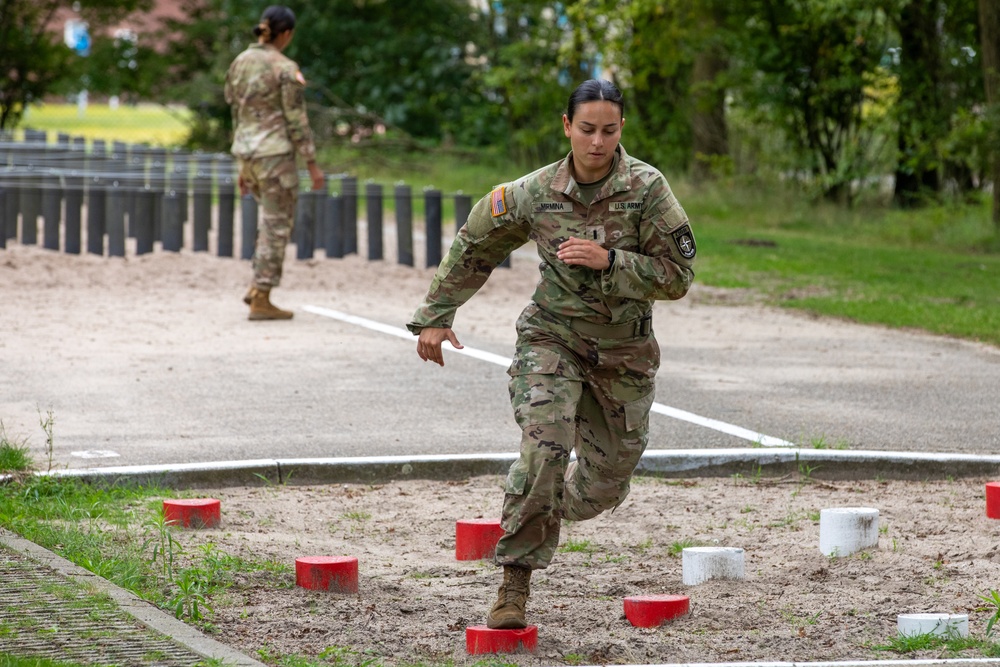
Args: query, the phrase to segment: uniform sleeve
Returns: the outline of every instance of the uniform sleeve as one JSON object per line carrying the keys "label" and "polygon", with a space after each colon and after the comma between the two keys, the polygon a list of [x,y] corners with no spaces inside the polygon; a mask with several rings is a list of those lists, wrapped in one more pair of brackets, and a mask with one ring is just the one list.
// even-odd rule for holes
{"label": "uniform sleeve", "polygon": [[651,187],[649,200],[640,223],[640,252],[617,251],[614,265],[602,273],[601,284],[602,291],[605,295],[634,299],[651,300],[674,300],[682,298],[688,291],[694,278],[693,264],[696,253],[696,244],[687,215],[665,181],[662,180]]}
{"label": "uniform sleeve", "polygon": [[296,153],[301,156],[308,162],[315,161],[315,148],[307,116],[304,93],[305,84],[297,70],[285,69],[280,74],[281,97],[282,111],[285,119],[288,135],[295,148]]}
{"label": "uniform sleeve", "polygon": [[230,106],[233,128],[237,128],[238,120],[237,97],[232,83],[233,71],[234,66],[231,65],[227,72],[224,87],[224,96],[225,100]]}
{"label": "uniform sleeve", "polygon": [[426,297],[406,327],[416,335],[425,327],[451,327],[458,308],[470,299],[483,285],[496,267],[514,250],[528,241],[529,222],[520,216],[515,205],[513,194],[508,186],[501,186],[479,201],[473,208],[466,224],[461,228],[433,279]]}

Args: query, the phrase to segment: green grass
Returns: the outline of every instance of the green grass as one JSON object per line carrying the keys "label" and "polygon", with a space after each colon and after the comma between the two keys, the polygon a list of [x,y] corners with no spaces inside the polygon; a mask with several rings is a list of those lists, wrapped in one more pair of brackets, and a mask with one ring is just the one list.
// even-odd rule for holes
{"label": "green grass", "polygon": [[29,470],[32,464],[29,449],[25,444],[16,442],[11,442],[4,431],[2,423],[0,423],[0,474],[9,473],[25,472]]}
{"label": "green grass", "polygon": [[769,303],[868,324],[917,329],[1000,345],[1000,254],[985,252],[996,246],[998,236],[989,223],[987,203],[950,206],[951,214],[943,217],[945,206],[906,213],[869,204],[852,211],[812,205],[779,192],[756,196],[736,189],[726,192],[689,190],[678,195],[693,220],[699,251],[696,263],[697,281],[712,286],[747,289],[762,296]]}
{"label": "green grass", "polygon": [[143,104],[132,107],[124,105],[115,110],[103,103],[88,104],[82,114],[75,104],[42,104],[29,107],[22,120],[21,127],[47,131],[49,141],[54,143],[57,134],[61,132],[76,136],[84,136],[89,144],[95,139],[102,139],[109,142],[115,140],[131,143],[145,143],[162,146],[175,146],[180,144],[187,135],[188,128],[184,121],[188,114],[187,109],[153,104]]}

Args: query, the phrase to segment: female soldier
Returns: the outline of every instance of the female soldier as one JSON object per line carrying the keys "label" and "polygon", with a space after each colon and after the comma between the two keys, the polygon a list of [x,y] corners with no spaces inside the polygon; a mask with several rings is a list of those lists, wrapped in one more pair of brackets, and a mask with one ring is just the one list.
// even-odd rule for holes
{"label": "female soldier", "polygon": [[[407,328],[418,336],[417,353],[424,360],[443,365],[442,342],[462,348],[451,327],[458,307],[469,299],[510,252],[530,240],[537,244],[541,276],[530,302],[518,319],[516,353],[507,374],[515,418],[522,431],[520,455],[508,472],[501,520],[505,534],[497,545],[496,560],[505,572],[497,600],[486,617],[489,628],[524,628],[531,570],[547,567],[557,546],[561,520],[584,521],[624,502],[631,476],[647,444],[648,422],[660,352],[650,324],[653,300],[683,298],[691,285],[696,246],[687,217],[660,171],[628,155],[619,143],[624,122],[622,93],[607,80],[589,80],[571,94],[562,125],[572,147],[566,158],[497,188],[477,203],[434,277],[426,297]],[[578,460],[568,461],[574,449]]]}
{"label": "female soldier", "polygon": [[234,60],[226,74],[225,99],[231,106],[234,129],[234,139],[231,151],[239,162],[239,186],[242,193],[252,192],[260,211],[257,239],[253,261],[253,281],[243,300],[250,306],[249,320],[290,319],[294,313],[272,306],[269,297],[270,290],[279,285],[286,246],[291,234],[299,185],[296,156],[301,156],[306,161],[314,191],[325,188],[325,179],[315,160],[315,151],[304,102],[305,81],[295,62],[281,54],[294,36],[295,15],[285,6],[270,6],[264,11],[259,23],[253,30],[258,39]]}

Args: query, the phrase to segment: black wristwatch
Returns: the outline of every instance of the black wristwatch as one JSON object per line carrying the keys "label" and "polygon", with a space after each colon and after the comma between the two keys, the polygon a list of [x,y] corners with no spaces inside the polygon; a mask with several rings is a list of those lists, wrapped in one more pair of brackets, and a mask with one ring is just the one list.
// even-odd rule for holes
{"label": "black wristwatch", "polygon": [[612,248],[608,250],[609,269],[613,267],[615,262],[615,249]]}

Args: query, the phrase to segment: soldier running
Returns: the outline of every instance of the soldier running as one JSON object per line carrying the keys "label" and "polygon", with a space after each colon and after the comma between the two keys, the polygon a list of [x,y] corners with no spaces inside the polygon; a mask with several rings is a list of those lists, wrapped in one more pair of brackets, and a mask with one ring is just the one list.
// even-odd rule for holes
{"label": "soldier running", "polygon": [[421,359],[443,365],[442,342],[462,348],[452,328],[456,312],[485,282],[493,270],[514,250],[530,240],[537,244],[541,275],[531,301],[518,318],[516,351],[509,369],[509,390],[515,418],[522,431],[519,459],[513,463],[506,478],[501,523],[505,533],[497,545],[496,562],[503,567],[503,582],[486,620],[489,628],[517,629],[527,627],[525,612],[531,572],[548,566],[558,545],[561,520],[584,521],[621,504],[629,493],[631,476],[648,442],[648,415],[654,399],[654,381],[661,353],[652,330],[652,301],[681,299],[691,287],[696,246],[688,218],[660,171],[628,155],[619,143],[624,122],[622,93],[610,82],[596,79],[584,82],[571,94],[562,125],[572,149],[564,159],[493,190],[477,203],[452,245],[407,329],[418,336],[417,352]]}

